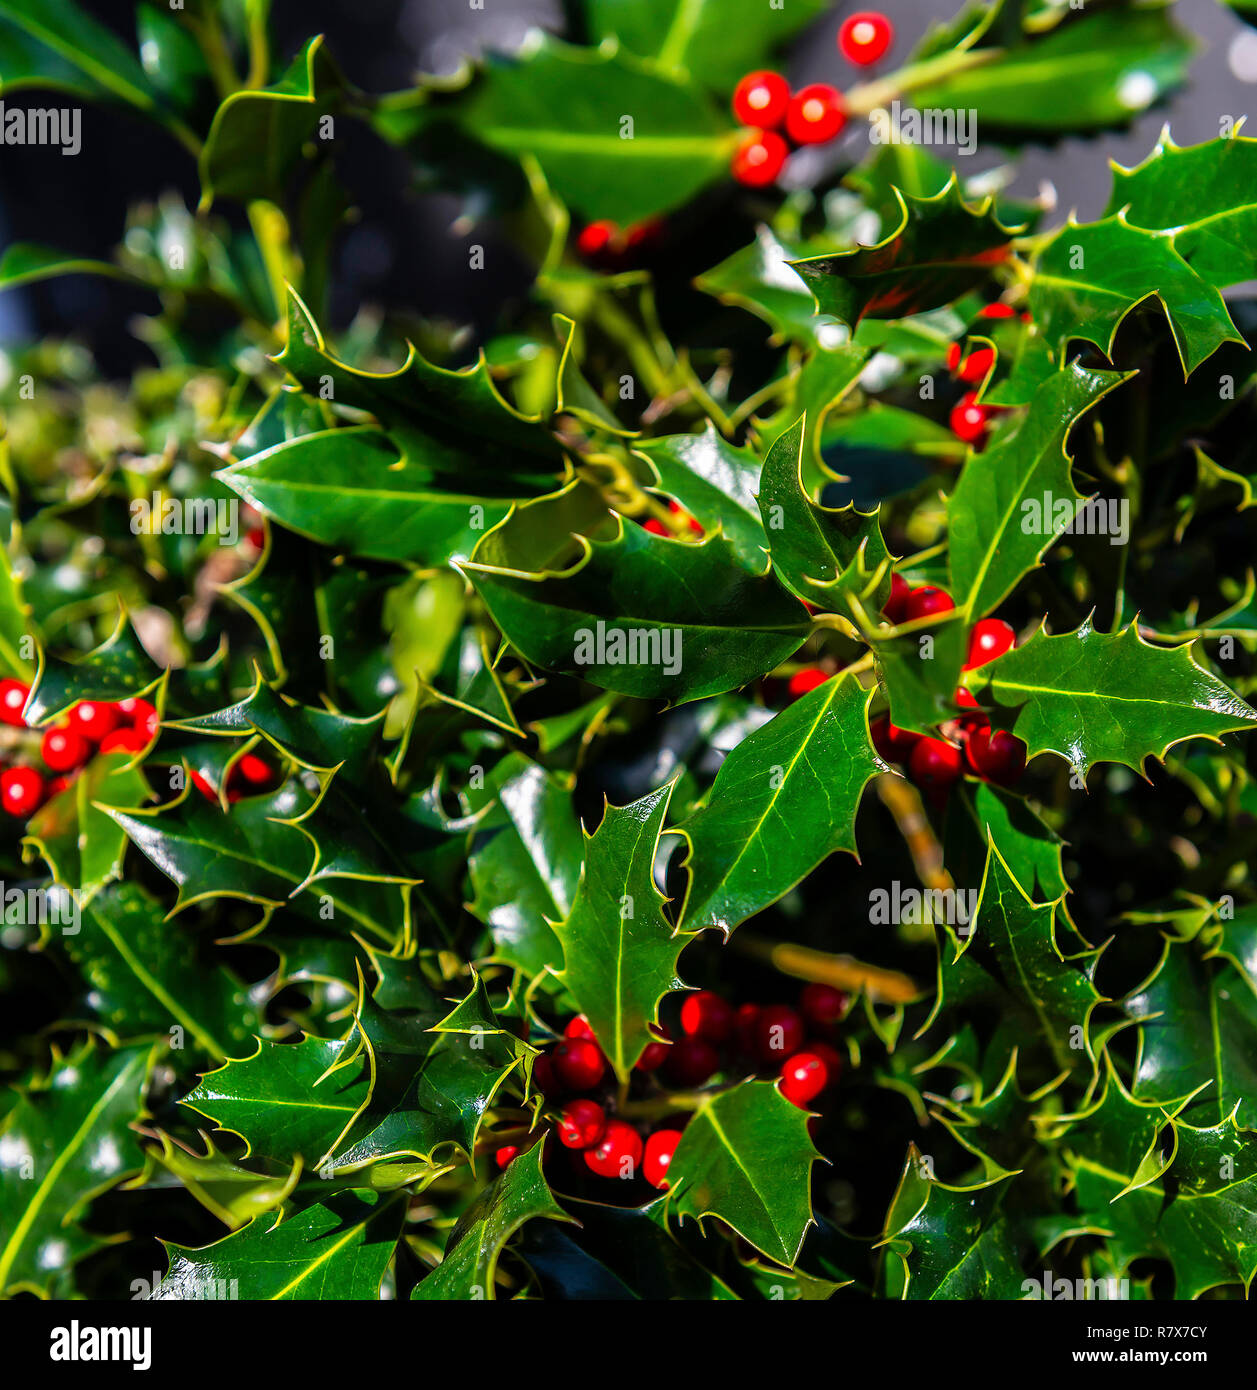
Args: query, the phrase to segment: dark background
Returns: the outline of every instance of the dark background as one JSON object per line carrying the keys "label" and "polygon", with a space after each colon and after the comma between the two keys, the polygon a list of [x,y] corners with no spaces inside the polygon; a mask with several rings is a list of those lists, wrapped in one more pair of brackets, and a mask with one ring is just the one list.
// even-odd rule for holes
{"label": "dark background", "polygon": [[[406,160],[362,130],[350,130],[343,142],[341,169],[363,215],[342,235],[332,327],[342,325],[364,301],[457,320],[484,320],[506,287],[492,278],[450,273],[465,268],[464,237],[451,236],[450,225],[460,209],[451,198],[415,191]],[[78,254],[107,258],[121,236],[128,204],[174,188],[194,207],[198,191],[192,161],[172,139],[129,113],[87,105],[83,110],[83,149],[75,159],[44,149],[0,148],[0,242],[38,240]],[[1240,117],[1250,109],[1257,86],[1257,31],[1249,30],[1215,0],[1179,0],[1178,22],[1201,41],[1189,84],[1170,104],[1147,114],[1124,133],[1010,153],[987,147],[956,164],[967,176],[1016,159],[1015,191],[1035,196],[1045,180],[1056,189],[1058,218],[1074,207],[1084,219],[1102,212],[1110,186],[1108,158],[1129,165],[1146,156],[1167,121],[1180,145],[1216,137],[1221,116]],[[488,0],[484,10],[472,10],[466,0],[274,0],[276,52],[286,60],[310,34],[321,32],[350,80],[369,92],[402,89],[419,71],[450,72],[486,47],[515,49],[533,23],[563,29],[563,0]],[[151,358],[127,329],[133,314],[154,309],[153,301],[113,282],[75,276],[0,294],[0,343],[72,333],[93,347],[107,372],[122,372]],[[786,69],[793,82],[824,80],[850,85],[852,71],[837,55],[834,38],[842,14],[867,2],[837,5],[797,42]],[[899,36],[891,58],[900,62],[930,23],[955,15],[961,0],[887,0],[881,7],[895,22]],[[134,7],[126,0],[86,0],[86,7],[134,44]],[[867,135],[862,127],[849,133],[839,158],[856,157]],[[9,102],[47,103],[40,93],[18,93]],[[469,278],[475,281],[483,303],[468,302]]]}

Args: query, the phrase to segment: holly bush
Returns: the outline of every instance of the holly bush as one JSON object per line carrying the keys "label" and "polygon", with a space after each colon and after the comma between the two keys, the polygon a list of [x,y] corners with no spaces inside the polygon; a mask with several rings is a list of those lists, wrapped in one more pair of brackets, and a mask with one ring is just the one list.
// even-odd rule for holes
{"label": "holly bush", "polygon": [[[291,54],[269,38],[266,0],[135,5],[135,44],[69,0],[0,0],[0,74],[8,98],[88,111],[111,105],[167,134],[201,198],[138,187],[113,260],[84,257],[71,225],[3,253],[3,286],[92,274],[149,306],[132,326],[148,365],[111,381],[83,342],[42,339],[6,353],[0,585],[3,1069],[0,1289],[16,1297],[314,1299],[1025,1299],[1084,1284],[1084,1296],[1241,1299],[1257,1267],[1257,792],[1250,764],[1257,623],[1253,300],[1230,290],[1257,277],[1257,143],[1223,114],[1218,138],[1184,149],[1166,132],[1136,168],[1114,167],[1107,211],[1087,222],[1007,192],[1011,171],[956,173],[929,142],[973,135],[988,152],[1083,135],[1077,159],[1186,82],[1194,44],[1165,5],[995,0],[921,33],[805,0],[586,0],[568,6],[568,30],[395,93],[360,90],[317,35]],[[472,326],[391,303],[335,308],[364,148],[397,178],[386,199],[443,193]],[[823,48],[834,79],[795,90],[773,68],[792,41]]]}

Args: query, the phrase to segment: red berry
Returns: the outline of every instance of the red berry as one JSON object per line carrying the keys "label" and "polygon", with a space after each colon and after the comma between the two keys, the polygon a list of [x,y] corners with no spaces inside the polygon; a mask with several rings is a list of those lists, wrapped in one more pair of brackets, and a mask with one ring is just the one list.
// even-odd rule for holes
{"label": "red berry", "polygon": [[673,1044],[665,1064],[665,1074],[671,1083],[680,1088],[693,1088],[703,1085],[719,1067],[720,1055],[713,1044],[701,1037],[687,1037]]}
{"label": "red berry", "polygon": [[509,1145],[498,1148],[494,1155],[496,1165],[501,1170],[505,1170],[520,1151],[517,1145]]}
{"label": "red berry", "polygon": [[987,431],[990,413],[988,408],[977,403],[973,393],[967,393],[951,412],[949,418],[949,425],[953,433],[962,441],[968,443],[975,443],[983,438]]}
{"label": "red berry", "polygon": [[668,1030],[661,1025],[650,1024],[651,1032],[665,1041],[649,1043],[635,1065],[635,1069],[644,1072],[654,1072],[666,1061],[671,1049],[669,1045],[671,1036]]}
{"label": "red berry", "polygon": [[959,747],[940,739],[922,736],[913,750],[909,764],[912,777],[919,785],[935,791],[943,791],[962,775],[962,753]]}
{"label": "red berry", "polygon": [[825,683],[830,677],[829,673],[818,667],[808,667],[791,675],[788,684],[788,690],[791,697],[798,698]]}
{"label": "red berry", "polygon": [[119,722],[119,715],[115,706],[97,701],[81,701],[69,710],[68,719],[70,727],[77,730],[85,739],[98,743],[115,729]]}
{"label": "red berry", "polygon": [[667,1188],[666,1173],[678,1144],[682,1136],[680,1131],[673,1129],[662,1129],[654,1132],[646,1140],[642,1165],[642,1176],[653,1186],[661,1190]]}
{"label": "red berry", "polygon": [[1001,656],[1013,648],[1015,641],[1015,630],[1005,621],[986,617],[975,624],[971,632],[965,670],[975,669]]}
{"label": "red berry", "polygon": [[959,343],[952,343],[949,346],[946,358],[946,364],[949,371],[954,373],[960,364],[962,356],[962,351]]}
{"label": "red berry", "polygon": [[105,737],[98,748],[102,754],[121,752],[136,753],[143,751],[152,740],[137,728],[117,729]]}
{"label": "red berry", "polygon": [[959,732],[962,739],[967,739],[975,729],[989,727],[989,719],[972,693],[960,686],[955,692],[952,700],[966,712],[958,716]]}
{"label": "red berry", "polygon": [[761,1010],[755,1024],[755,1045],[758,1056],[764,1063],[777,1064],[800,1049],[804,1043],[805,1031],[802,1020],[797,1012],[788,1006],[772,1005]]}
{"label": "red berry", "polygon": [[903,611],[907,600],[912,591],[912,586],[898,573],[892,574],[890,595],[883,607],[882,612],[893,625],[903,621]]}
{"label": "red berry", "polygon": [[91,756],[91,747],[81,733],[65,724],[48,730],[44,735],[41,744],[41,756],[46,766],[53,772],[65,772],[83,765]]}
{"label": "red berry", "polygon": [[998,301],[985,305],[979,312],[978,317],[982,319],[993,320],[1009,319],[1015,317],[1016,312],[1011,305]]}
{"label": "red berry", "polygon": [[584,1038],[568,1038],[558,1045],[552,1055],[555,1068],[559,1078],[572,1091],[584,1091],[592,1089],[600,1083],[605,1072],[606,1062],[601,1050],[596,1043]]}
{"label": "red berry", "polygon": [[258,788],[267,787],[274,783],[276,775],[272,766],[261,757],[252,753],[247,753],[239,759],[232,769],[233,780],[242,781],[252,787]]}
{"label": "red berry", "polygon": [[38,808],[44,798],[45,788],[44,779],[38,771],[29,767],[14,767],[0,773],[0,804],[7,813],[17,817],[26,818]]}
{"label": "red berry", "polygon": [[739,183],[752,187],[763,187],[771,184],[778,178],[789,152],[788,147],[783,139],[773,131],[752,130],[738,146],[732,161],[732,175]]}
{"label": "red berry", "polygon": [[805,1020],[814,1028],[821,1030],[827,1029],[840,1020],[846,1008],[847,996],[843,991],[822,983],[809,983],[800,993],[800,1009]]}
{"label": "red berry", "polygon": [[669,511],[674,515],[683,518],[686,524],[690,530],[699,534],[703,534],[703,527],[694,516],[674,500],[668,500]]}
{"label": "red berry", "polygon": [[668,537],[671,534],[666,526],[662,522],[655,518],[650,518],[644,524],[644,529],[651,534],[664,537]]}
{"label": "red berry", "polygon": [[73,784],[75,778],[75,774],[60,774],[49,781],[47,785],[47,797],[50,799],[60,794]]}
{"label": "red berry", "polygon": [[785,117],[790,101],[790,88],[785,78],[771,71],[754,71],[743,77],[735,89],[732,100],[733,113],[740,123],[749,127],[769,129],[779,126]]}
{"label": "red berry", "polygon": [[915,744],[919,741],[920,735],[901,729],[884,716],[873,722],[870,729],[873,744],[880,757],[886,762],[906,762]]}
{"label": "red berry", "polygon": [[624,239],[628,249],[638,251],[649,251],[658,245],[664,238],[666,223],[662,217],[652,217],[632,225],[626,231]]}
{"label": "red berry", "polygon": [[558,1125],[559,1139],[565,1147],[580,1150],[588,1149],[602,1138],[607,1123],[604,1109],[594,1101],[587,1099],[577,1099],[570,1102],[563,1108]]}
{"label": "red berry", "polygon": [[555,1096],[561,1092],[562,1087],[558,1079],[552,1059],[544,1054],[534,1058],[532,1073],[532,1090],[543,1095]]}
{"label": "red berry", "polygon": [[845,126],[847,119],[845,103],[841,93],[829,84],[809,84],[796,93],[790,104],[786,118],[786,130],[791,140],[800,145],[825,143],[835,138]]}
{"label": "red berry", "polygon": [[809,1042],[806,1047],[806,1051],[815,1055],[824,1063],[827,1074],[827,1086],[835,1085],[841,1075],[844,1065],[844,1060],[841,1054],[833,1047],[824,1041],[815,1040]]}
{"label": "red berry", "polygon": [[0,722],[17,727],[26,727],[22,711],[30,692],[30,687],[19,680],[9,678],[0,681]]}
{"label": "red berry", "polygon": [[218,799],[218,793],[206,777],[196,770],[190,770],[191,781],[198,791],[208,800],[216,803]]}
{"label": "red berry", "polygon": [[1016,784],[1024,773],[1027,749],[1023,741],[1004,730],[981,729],[973,731],[966,743],[965,754],[975,772],[986,780],[1008,786]]}
{"label": "red berry", "polygon": [[905,605],[904,617],[907,622],[953,610],[955,606],[951,596],[944,590],[930,586],[919,586],[912,591]]}
{"label": "red berry", "polygon": [[633,1128],[621,1120],[612,1119],[607,1124],[604,1134],[598,1143],[584,1152],[585,1163],[598,1176],[610,1178],[630,1178],[635,1176],[643,1154],[643,1146],[641,1138]]}
{"label": "red berry", "polygon": [[564,1036],[570,1038],[576,1037],[585,1038],[597,1042],[596,1036],[586,1016],[582,1014],[578,1014],[569,1021],[564,1030]]}
{"label": "red berry", "polygon": [[151,739],[156,736],[159,720],[156,708],[148,701],[138,697],[132,697],[119,702],[116,707],[120,714],[130,722],[132,726]]}
{"label": "red berry", "polygon": [[826,1087],[829,1078],[825,1063],[815,1052],[803,1051],[792,1056],[781,1066],[781,1093],[798,1107],[803,1108]]}
{"label": "red berry", "polygon": [[888,18],[879,12],[859,12],[850,16],[842,25],[838,35],[838,46],[841,53],[848,61],[861,66],[871,65],[877,62],[887,53],[894,41],[894,28]]}
{"label": "red berry", "polygon": [[984,381],[995,361],[995,351],[990,348],[979,348],[970,354],[960,366],[958,375],[961,380],[970,384],[979,384]]}
{"label": "red berry", "polygon": [[757,1054],[756,1027],[761,1011],[761,1006],[753,1003],[744,1003],[737,1008],[736,1029],[739,1047],[744,1055],[754,1058]]}
{"label": "red berry", "polygon": [[700,991],[687,996],[682,1005],[680,1016],[682,1030],[687,1036],[704,1038],[712,1042],[721,1043],[728,1039],[736,1025],[736,1013],[732,1006],[719,995],[711,991]]}
{"label": "red berry", "polygon": [[580,255],[590,262],[601,262],[614,254],[615,244],[619,238],[619,229],[616,223],[608,220],[600,220],[591,223],[582,229],[577,239],[577,248]]}

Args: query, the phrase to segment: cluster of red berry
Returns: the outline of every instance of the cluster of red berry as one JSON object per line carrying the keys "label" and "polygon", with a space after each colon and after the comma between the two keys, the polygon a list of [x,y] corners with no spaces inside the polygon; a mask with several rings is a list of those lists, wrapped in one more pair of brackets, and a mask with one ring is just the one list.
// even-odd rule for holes
{"label": "cluster of red berry", "polygon": [[[963,442],[980,447],[985,441],[992,417],[1000,411],[1001,407],[978,403],[976,390],[967,391],[950,413],[949,424],[952,431]],[[995,361],[995,351],[991,348],[979,348],[965,356],[959,343],[952,343],[946,361],[948,369],[957,380],[976,387],[985,381]],[[985,305],[978,315],[979,319],[998,320],[1013,318],[1017,313],[1011,306],[1000,301]]]}
{"label": "cluster of red berry", "polygon": [[663,240],[665,228],[664,219],[656,217],[635,224],[626,229],[608,218],[587,223],[577,236],[577,249],[582,258],[593,268],[610,273],[636,268],[643,257],[656,249]]}
{"label": "cluster of red berry", "polygon": [[[240,757],[229,769],[227,780],[227,801],[232,804],[245,796],[258,795],[274,789],[278,782],[278,773],[267,761],[255,753],[249,752]],[[193,785],[209,801],[218,804],[218,791],[203,773],[193,769],[190,774]]]}
{"label": "cluster of red berry", "polygon": [[[957,688],[954,698],[963,711],[946,730],[948,738],[925,737],[896,727],[885,715],[871,725],[871,734],[879,755],[887,762],[906,764],[915,782],[939,797],[962,775],[966,763],[975,776],[1006,786],[1016,785],[1024,771],[1027,751],[1024,742],[1005,730],[991,730],[989,718],[981,710],[974,696],[965,688]],[[897,573],[893,576],[891,594],[882,611],[893,624],[908,622],[952,610],[955,605],[948,592],[930,585],[911,586]],[[964,670],[974,670],[1007,653],[1015,644],[1015,631],[1006,621],[986,617],[973,625]]]}
{"label": "cluster of red berry", "polygon": [[[732,106],[736,120],[749,129],[733,155],[732,173],[741,184],[759,188],[775,182],[793,146],[827,143],[841,133],[847,122],[847,107],[842,93],[828,83],[812,83],[792,93],[786,78],[771,71],[754,71],[742,78],[734,92]],[[862,12],[848,17],[838,33],[838,47],[844,58],[864,67],[879,61],[891,47],[895,35],[889,20],[877,12]]]}
{"label": "cluster of red berry", "polygon": [[[843,1061],[833,1044],[836,1028],[848,1006],[846,994],[824,984],[808,984],[801,992],[798,1010],[782,1005],[732,1004],[711,990],[686,995],[679,1014],[680,1038],[674,1042],[667,1027],[654,1027],[658,1040],[647,1047],[633,1069],[639,1078],[661,1080],[665,1089],[690,1090],[701,1086],[722,1069],[777,1074],[782,1095],[803,1109],[841,1076]],[[562,1146],[581,1153],[590,1172],[609,1179],[640,1175],[655,1188],[667,1188],[666,1172],[681,1135],[682,1118],[644,1135],[625,1119],[609,1113],[611,1070],[586,1017],[579,1015],[570,1020],[560,1041],[536,1059],[533,1071],[534,1088],[541,1093]],[[504,1169],[522,1149],[517,1143],[497,1148],[494,1161]],[[549,1131],[538,1142],[548,1142]]]}
{"label": "cluster of red berry", "polygon": [[[43,732],[37,753],[51,779],[33,764],[33,743],[31,761],[0,771],[0,805],[6,813],[26,820],[47,800],[64,790],[96,753],[138,753],[150,745],[156,735],[159,721],[156,709],[146,700],[130,697],[119,702],[79,701],[63,720]],[[0,723],[20,729],[28,729],[23,713],[31,689],[25,683],[11,678],[0,681]]]}

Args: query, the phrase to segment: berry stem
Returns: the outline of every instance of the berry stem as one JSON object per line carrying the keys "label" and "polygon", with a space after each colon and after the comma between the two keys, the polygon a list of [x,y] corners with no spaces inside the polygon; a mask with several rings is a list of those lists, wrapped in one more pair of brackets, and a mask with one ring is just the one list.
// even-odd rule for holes
{"label": "berry stem", "polygon": [[793,943],[771,941],[740,929],[729,944],[741,953],[766,962],[783,974],[812,983],[826,984],[850,993],[865,992],[874,1000],[895,1003],[905,1002],[920,997],[922,991],[919,985],[907,975],[868,964],[849,957],[831,954]]}
{"label": "berry stem", "polygon": [[927,889],[955,889],[954,881],[944,867],[943,850],[925,814],[920,794],[910,782],[891,774],[884,774],[877,779],[876,787],[879,798],[891,814],[912,858],[919,879]]}
{"label": "berry stem", "polygon": [[947,78],[987,64],[1003,56],[1003,50],[992,48],[964,51],[954,51],[895,70],[883,78],[857,85],[846,92],[845,99],[848,112],[853,116],[866,116],[876,109],[884,106],[897,97],[940,82]]}

